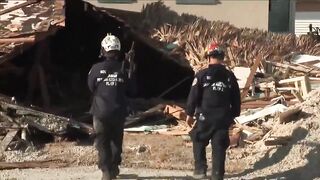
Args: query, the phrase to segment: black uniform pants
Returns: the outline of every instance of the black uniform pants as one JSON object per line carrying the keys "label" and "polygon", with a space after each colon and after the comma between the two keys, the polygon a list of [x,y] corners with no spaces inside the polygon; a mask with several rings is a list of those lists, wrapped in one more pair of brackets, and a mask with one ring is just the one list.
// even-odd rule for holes
{"label": "black uniform pants", "polygon": [[193,151],[195,163],[195,172],[206,172],[207,168],[206,150],[206,146],[208,145],[211,139],[212,153],[212,176],[223,177],[225,170],[225,163],[226,151],[230,143],[229,137],[227,129],[217,129],[211,128],[206,125],[197,122],[196,126],[194,128],[190,133],[193,143]]}
{"label": "black uniform pants", "polygon": [[105,172],[106,171],[110,172],[115,170],[121,163],[121,158],[123,138],[124,125],[124,121],[125,120],[116,118],[100,119],[93,117],[93,123],[96,135],[94,145],[95,143],[95,146],[98,151],[98,159],[99,157],[98,165],[99,169],[100,169]]}

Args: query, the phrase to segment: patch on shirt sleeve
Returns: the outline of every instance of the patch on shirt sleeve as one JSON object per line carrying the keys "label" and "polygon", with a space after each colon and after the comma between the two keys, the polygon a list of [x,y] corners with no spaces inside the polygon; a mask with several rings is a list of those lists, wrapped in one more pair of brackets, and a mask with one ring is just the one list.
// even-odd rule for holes
{"label": "patch on shirt sleeve", "polygon": [[193,83],[192,81],[192,86],[195,86],[196,85],[198,81],[197,78],[194,78]]}

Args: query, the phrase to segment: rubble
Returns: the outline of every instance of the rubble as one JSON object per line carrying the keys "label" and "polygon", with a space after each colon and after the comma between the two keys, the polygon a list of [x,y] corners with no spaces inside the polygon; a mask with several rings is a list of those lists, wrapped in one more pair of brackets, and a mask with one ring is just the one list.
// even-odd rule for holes
{"label": "rubble", "polygon": [[[277,62],[289,59],[288,52],[303,52],[312,55],[319,55],[320,53],[317,41],[311,37],[305,36],[297,37],[293,34],[279,34],[262,31],[255,29],[250,29],[246,28],[240,29],[233,26],[225,22],[210,22],[201,18],[184,14],[180,16],[172,12],[169,16],[173,17],[174,21],[163,16],[156,16],[161,12],[170,12],[170,11],[161,1],[145,6],[142,12],[145,16],[143,17],[144,22],[149,22],[148,25],[143,24],[144,29],[147,29],[151,37],[158,41],[163,42],[164,47],[170,44],[175,44],[179,45],[168,52],[170,54],[181,59],[186,59],[194,70],[197,71],[207,65],[203,57],[207,46],[212,40],[225,45],[226,52],[226,63],[231,67],[244,65],[248,67],[254,63],[254,60],[259,54],[263,60],[271,60]],[[152,9],[157,9],[157,11],[152,11]],[[280,57],[286,57],[283,59]]]}
{"label": "rubble", "polygon": [[1,10],[0,13],[1,24],[0,27],[0,64],[2,64],[7,60],[11,59],[16,56],[23,52],[27,49],[33,44],[42,40],[46,37],[55,33],[59,29],[64,26],[64,1],[59,0],[57,1],[45,1],[33,0],[31,1],[10,1],[7,3],[0,3]]}
{"label": "rubble", "polygon": [[[149,37],[144,37],[146,44],[150,44],[164,54],[172,57],[181,65],[188,68],[192,68],[195,72],[205,67],[207,63],[203,57],[205,48],[211,40],[224,44],[227,53],[226,64],[234,72],[241,83],[240,87],[242,100],[242,112],[240,117],[236,118],[236,123],[230,128],[229,135],[231,146],[229,153],[230,160],[236,159],[248,162],[248,166],[260,170],[255,166],[268,167],[271,163],[266,163],[264,159],[269,158],[275,161],[273,171],[280,169],[285,172],[289,167],[281,168],[286,162],[295,168],[306,163],[303,159],[308,156],[318,147],[320,128],[319,117],[320,91],[316,90],[320,85],[320,69],[310,61],[301,61],[301,58],[313,58],[320,55],[319,43],[309,36],[296,37],[291,34],[277,34],[248,29],[240,29],[223,22],[209,22],[203,19],[186,15],[180,16],[158,3],[145,6],[141,15],[134,13],[136,17],[144,19],[138,25],[130,27],[139,32],[145,31]],[[0,98],[0,157],[11,164],[0,164],[0,169],[50,166],[58,162],[49,160],[38,148],[26,160],[22,153],[28,154],[27,150],[16,153],[19,148],[12,148],[14,143],[28,141],[29,128],[55,136],[59,136],[70,133],[70,128],[76,129],[87,135],[93,135],[92,125],[80,122],[74,119],[52,113],[48,113],[43,109],[20,104],[11,98]],[[127,119],[125,133],[130,135],[148,132],[147,134],[171,136],[175,138],[184,138],[184,142],[174,145],[184,147],[188,146],[188,134],[190,130],[185,121],[186,115],[184,111],[185,102],[171,101],[164,102],[162,98],[168,93],[193,77],[183,77],[180,81],[174,84],[159,95],[160,101],[144,100],[133,105],[136,107]],[[46,18],[40,17],[33,24],[5,23],[0,30],[0,61],[16,49],[22,44],[35,43],[40,32],[50,31],[51,26],[56,25],[60,26],[63,19],[59,14],[61,6],[44,1],[28,1],[28,7],[43,9],[44,13],[49,11],[50,16]],[[173,153],[169,150],[158,156],[153,148],[142,141],[140,145],[128,146],[127,151],[139,156],[133,158],[137,164],[155,164],[151,167],[172,167],[166,164],[171,157],[184,161],[182,156],[172,157]],[[291,52],[299,51],[307,54],[296,59],[292,58]],[[14,8],[19,11],[11,12],[17,16],[22,13],[19,7],[27,4],[22,3]],[[13,18],[6,11],[0,11],[1,18]],[[71,155],[80,154],[77,161],[82,158],[83,153],[79,147]],[[143,163],[149,156],[153,156],[157,159]],[[177,168],[188,168],[190,164],[189,160],[184,160],[189,163],[181,167],[171,166]],[[94,148],[90,147],[87,153],[92,154]],[[102,10],[106,13],[115,13],[115,11]],[[159,147],[166,145],[159,141]],[[232,155],[235,150],[241,154]],[[16,163],[25,160],[29,161],[25,163]],[[280,156],[279,160],[271,155]],[[268,172],[261,172],[262,167],[260,173],[268,175]],[[292,150],[289,155],[286,149]],[[62,167],[67,165],[60,162]],[[169,13],[161,13],[162,10]],[[25,31],[24,25],[28,27]]]}
{"label": "rubble", "polygon": [[[26,107],[16,102],[11,102],[10,98],[1,96],[0,101],[0,141],[0,158],[6,150],[27,150],[28,148],[32,148],[34,139],[29,136],[36,136],[37,132],[36,131],[44,132],[53,136],[64,136],[71,131],[69,129],[74,129],[79,132],[86,133],[89,135],[93,133],[92,125],[85,124],[68,118],[43,112],[30,107]],[[1,134],[5,135],[2,140]],[[15,148],[9,148],[10,144],[13,144],[10,146]]]}

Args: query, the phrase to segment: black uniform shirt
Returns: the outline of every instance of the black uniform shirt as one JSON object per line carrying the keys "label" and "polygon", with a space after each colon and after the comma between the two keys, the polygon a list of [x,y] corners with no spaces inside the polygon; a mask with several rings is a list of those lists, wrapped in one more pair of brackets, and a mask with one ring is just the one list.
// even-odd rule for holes
{"label": "black uniform shirt", "polygon": [[125,116],[127,104],[126,97],[127,76],[122,72],[122,63],[118,61],[114,60],[106,60],[104,61],[93,65],[89,73],[88,78],[88,86],[90,90],[93,94],[93,100],[90,111],[93,115],[99,118],[105,118],[112,115],[114,113],[119,113]]}
{"label": "black uniform shirt", "polygon": [[210,121],[216,125],[214,126],[227,127],[232,123],[234,118],[240,115],[240,104],[241,104],[239,87],[236,78],[233,73],[226,69],[224,65],[218,64],[214,64],[205,69],[198,72],[195,76],[189,95],[187,105],[186,114],[193,117],[197,108],[197,112],[203,114],[206,121]]}

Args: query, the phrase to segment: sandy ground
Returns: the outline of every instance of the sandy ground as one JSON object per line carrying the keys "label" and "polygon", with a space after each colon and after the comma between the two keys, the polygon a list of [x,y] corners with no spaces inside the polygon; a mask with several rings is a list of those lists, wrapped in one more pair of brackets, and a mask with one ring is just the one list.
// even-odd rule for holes
{"label": "sandy ground", "polygon": [[[226,162],[226,179],[305,179],[320,179],[320,172],[318,169],[320,166],[320,157],[318,153],[320,149],[316,143],[310,145],[310,141],[298,140],[306,135],[305,129],[298,129],[293,132],[297,137],[289,145],[285,146],[269,148],[261,144],[257,143],[250,147],[229,149]],[[191,179],[193,164],[191,144],[180,137],[145,134],[127,135],[125,137],[123,160],[121,171],[123,175],[120,179]],[[7,151],[5,161],[10,162],[56,159],[67,163],[72,167],[56,169],[24,169],[4,170],[0,172],[0,180],[17,179],[74,179],[100,179],[101,174],[96,165],[96,152],[92,145],[79,145],[75,142],[62,142],[58,143],[47,144],[42,150],[26,153],[14,151]],[[209,168],[211,163],[210,152],[210,146],[208,146],[207,153]],[[296,124],[292,123],[286,127],[286,133],[289,128],[295,129]],[[132,176],[132,173],[139,176]],[[279,133],[282,132],[279,127]],[[296,141],[300,141],[297,145]]]}
{"label": "sandy ground", "polygon": [[[11,180],[15,179],[20,180],[63,180],[94,180],[101,179],[101,173],[96,166],[82,166],[78,167],[55,169],[37,169],[17,170],[0,171],[0,180]],[[190,179],[190,175],[192,175],[192,171],[165,170],[143,169],[121,168],[121,174],[118,179]]]}
{"label": "sandy ground", "polygon": [[[55,169],[29,169],[21,170],[17,169],[11,170],[5,170],[0,172],[0,179],[3,180],[94,180],[101,179],[101,171],[95,166],[78,166],[80,167],[75,167]],[[116,179],[170,179],[185,180],[192,179],[192,171],[174,170],[157,170],[153,169],[121,168],[121,175]],[[253,176],[241,176],[235,177],[232,175],[226,175],[226,180],[251,179],[278,179],[299,180],[310,179],[299,176],[294,177],[280,176],[259,176],[261,177]],[[319,176],[311,179],[320,180]]]}

